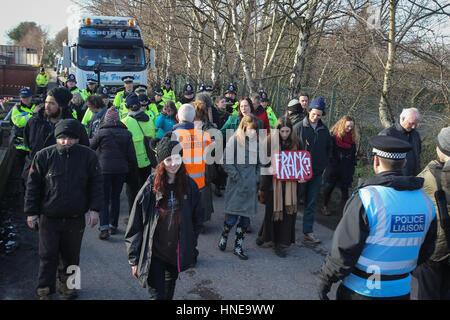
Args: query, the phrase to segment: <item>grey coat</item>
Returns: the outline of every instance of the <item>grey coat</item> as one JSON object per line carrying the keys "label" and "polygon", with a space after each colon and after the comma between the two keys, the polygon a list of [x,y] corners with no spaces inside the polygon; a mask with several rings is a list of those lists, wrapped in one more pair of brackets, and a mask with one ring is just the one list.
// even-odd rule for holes
{"label": "grey coat", "polygon": [[[244,147],[238,146],[235,135],[227,143],[223,159],[223,168],[228,175],[224,199],[225,203],[224,212],[230,214],[248,217],[252,217],[256,215],[257,211],[257,189],[260,178],[261,165],[258,155],[258,149],[249,152],[247,143],[244,153]],[[244,164],[238,164],[237,160],[246,158]],[[238,153],[242,154],[238,157]]]}

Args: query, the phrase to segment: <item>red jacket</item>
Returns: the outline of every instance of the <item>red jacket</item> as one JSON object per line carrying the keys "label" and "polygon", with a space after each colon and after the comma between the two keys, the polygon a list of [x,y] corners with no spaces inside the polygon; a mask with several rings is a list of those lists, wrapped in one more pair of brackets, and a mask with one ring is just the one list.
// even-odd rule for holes
{"label": "red jacket", "polygon": [[266,110],[260,105],[256,110],[256,114],[259,120],[260,119],[263,123],[263,128],[267,130],[267,133],[269,136],[270,132],[270,125]]}

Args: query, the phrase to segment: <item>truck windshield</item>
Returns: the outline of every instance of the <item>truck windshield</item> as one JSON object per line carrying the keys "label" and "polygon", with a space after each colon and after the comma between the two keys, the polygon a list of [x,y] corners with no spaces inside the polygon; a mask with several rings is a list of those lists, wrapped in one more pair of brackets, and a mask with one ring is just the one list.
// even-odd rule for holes
{"label": "truck windshield", "polygon": [[95,64],[100,63],[104,64],[106,69],[113,71],[122,70],[125,68],[132,70],[142,69],[145,68],[145,54],[143,48],[97,48],[81,47],[78,47],[78,67],[85,69],[91,69]]}

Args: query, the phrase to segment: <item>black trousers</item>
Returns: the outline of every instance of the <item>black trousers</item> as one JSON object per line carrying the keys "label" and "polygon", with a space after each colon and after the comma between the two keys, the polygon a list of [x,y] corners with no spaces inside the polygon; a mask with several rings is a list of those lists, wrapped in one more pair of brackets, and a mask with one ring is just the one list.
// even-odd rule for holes
{"label": "black trousers", "polygon": [[405,295],[396,297],[385,297],[381,298],[377,297],[371,297],[362,295],[355,292],[351,290],[341,283],[337,290],[336,295],[336,300],[410,300],[410,294]]}
{"label": "black trousers", "polygon": [[147,282],[149,287],[150,300],[172,300],[174,295],[175,288],[176,282],[178,275],[177,267],[169,264],[154,256],[152,256],[151,264]]}
{"label": "black trousers", "polygon": [[143,168],[137,168],[131,169],[127,176],[126,181],[126,193],[128,201],[129,209],[129,213],[131,213],[135,198],[142,187],[151,173],[151,166]]}
{"label": "black trousers", "polygon": [[24,168],[25,160],[27,153],[26,151],[18,149],[14,149],[14,153],[13,160],[8,180],[9,187],[7,192],[9,196],[13,197],[12,203],[14,203],[15,209],[19,209],[23,207],[23,202],[25,186],[26,181],[22,177],[22,173]]}
{"label": "black trousers", "polygon": [[450,300],[450,257],[442,261],[438,262],[429,260],[417,267],[412,275],[418,279],[418,300]]}
{"label": "black trousers", "polygon": [[84,214],[76,218],[49,218],[41,214],[39,228],[39,253],[40,261],[38,281],[38,288],[50,288],[50,293],[54,293],[56,288],[56,274],[58,270],[60,279],[70,276],[66,274],[68,266],[79,266],[81,244],[86,222],[85,221],[85,216]]}

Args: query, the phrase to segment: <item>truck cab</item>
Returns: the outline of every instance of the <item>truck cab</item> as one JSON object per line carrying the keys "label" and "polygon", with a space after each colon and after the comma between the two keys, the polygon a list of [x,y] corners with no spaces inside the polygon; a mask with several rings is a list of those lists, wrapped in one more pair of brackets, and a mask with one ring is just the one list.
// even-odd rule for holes
{"label": "truck cab", "polygon": [[108,88],[109,93],[113,96],[123,88],[122,77],[130,75],[135,77],[135,85],[147,85],[147,65],[154,69],[154,51],[145,47],[140,28],[135,19],[130,17],[112,17],[83,15],[76,19],[76,23],[69,25],[68,36],[68,45],[64,47],[63,67],[68,68],[68,74],[75,74],[77,81],[77,86],[81,91],[87,87],[87,79],[97,79],[100,74],[100,83]]}

